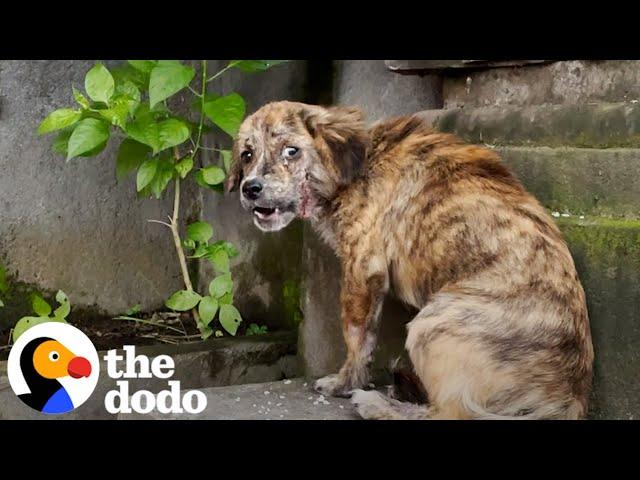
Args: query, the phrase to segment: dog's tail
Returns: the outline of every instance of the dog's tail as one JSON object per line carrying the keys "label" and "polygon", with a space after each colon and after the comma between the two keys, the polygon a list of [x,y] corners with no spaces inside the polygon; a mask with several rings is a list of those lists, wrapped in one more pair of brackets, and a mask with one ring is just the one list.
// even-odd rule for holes
{"label": "dog's tail", "polygon": [[401,401],[417,404],[428,404],[428,394],[419,378],[410,364],[399,356],[392,363],[390,368],[393,379],[389,394],[391,397]]}

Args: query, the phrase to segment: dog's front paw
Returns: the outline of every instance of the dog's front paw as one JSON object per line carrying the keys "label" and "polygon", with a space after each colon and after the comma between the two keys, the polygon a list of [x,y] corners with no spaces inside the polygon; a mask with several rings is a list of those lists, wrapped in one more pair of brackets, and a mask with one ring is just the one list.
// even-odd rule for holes
{"label": "dog's front paw", "polygon": [[349,382],[345,380],[344,376],[337,374],[332,374],[319,379],[314,383],[313,388],[320,393],[324,395],[339,397],[350,397],[352,388]]}

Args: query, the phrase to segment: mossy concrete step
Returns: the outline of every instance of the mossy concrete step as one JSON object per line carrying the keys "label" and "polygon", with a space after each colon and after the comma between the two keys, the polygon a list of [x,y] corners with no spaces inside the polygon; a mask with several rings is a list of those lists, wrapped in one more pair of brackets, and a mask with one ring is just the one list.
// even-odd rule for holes
{"label": "mossy concrete step", "polygon": [[571,146],[589,148],[640,147],[640,103],[626,102],[622,103],[603,103],[572,105],[567,104],[553,105],[511,106],[512,105],[459,109],[426,110],[418,114],[440,131],[455,133],[469,142],[496,145],[521,145]]}
{"label": "mossy concrete step", "polygon": [[531,147],[494,147],[505,162],[512,167],[524,184],[545,206],[553,211],[601,216],[640,218],[640,149],[627,149],[621,148],[605,149]]}
{"label": "mossy concrete step", "polygon": [[575,217],[564,218],[560,217],[557,221],[563,232],[574,258],[579,275],[585,289],[587,300],[596,357],[593,395],[591,405],[590,417],[601,419],[623,419],[640,418],[640,318],[640,220],[616,220],[594,217],[579,218]]}

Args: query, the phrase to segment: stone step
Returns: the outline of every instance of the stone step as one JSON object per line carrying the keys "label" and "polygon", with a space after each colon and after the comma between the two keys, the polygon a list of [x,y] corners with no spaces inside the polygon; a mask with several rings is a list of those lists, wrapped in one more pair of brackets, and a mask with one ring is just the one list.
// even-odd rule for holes
{"label": "stone step", "polygon": [[537,197],[543,205],[553,211],[601,216],[636,218],[640,216],[640,149],[613,148],[609,149],[528,147],[509,147],[494,147],[501,156],[505,163],[512,167],[527,189]]}
{"label": "stone step", "polygon": [[117,419],[130,420],[173,420],[177,419],[186,420],[354,420],[359,418],[348,399],[329,397],[324,397],[311,389],[311,384],[303,379],[299,378],[285,381],[219,387],[203,389],[207,399],[207,408],[200,414],[161,414],[154,412],[145,415],[139,414],[120,414]]}
{"label": "stone step", "polygon": [[595,364],[594,389],[591,406],[591,417],[601,419],[623,419],[640,418],[640,362],[640,220],[617,220],[595,217],[561,217],[557,220],[571,251],[586,294],[596,358]]}
{"label": "stone step", "polygon": [[640,147],[640,103],[633,102],[583,104],[573,105],[569,104],[516,106],[509,105],[472,108],[429,110],[418,113],[422,118],[439,130],[454,133],[473,143],[483,143],[491,145],[509,145],[530,146],[539,145],[555,147],[571,146],[589,148]]}

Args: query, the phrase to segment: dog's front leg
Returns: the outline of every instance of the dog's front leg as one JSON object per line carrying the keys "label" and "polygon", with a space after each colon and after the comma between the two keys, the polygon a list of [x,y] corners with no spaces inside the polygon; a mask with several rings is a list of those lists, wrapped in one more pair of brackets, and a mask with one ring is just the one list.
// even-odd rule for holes
{"label": "dog's front leg", "polygon": [[[372,270],[372,266],[381,264],[370,257],[364,269],[352,264],[344,265],[341,295],[341,311],[344,337],[347,349],[347,358],[339,373],[320,378],[314,385],[315,389],[323,394],[346,397],[350,396],[352,390],[364,387],[369,382],[369,368],[376,343],[378,321],[384,297],[388,288],[388,274],[380,268]],[[358,272],[363,270],[367,273],[363,275]]]}

